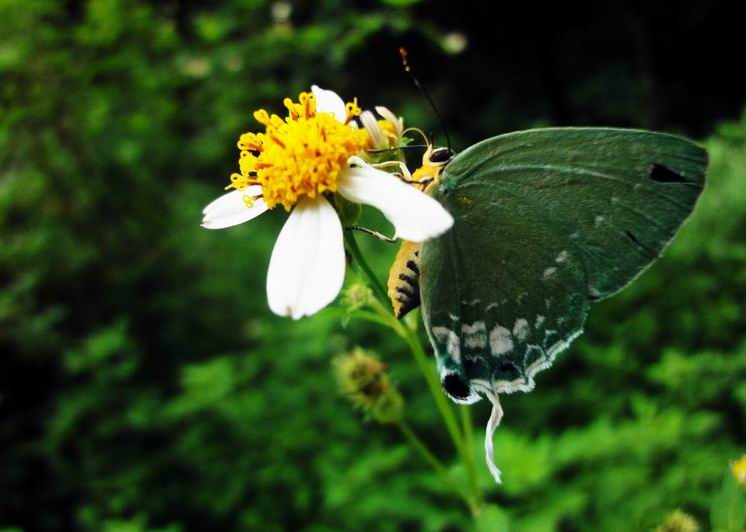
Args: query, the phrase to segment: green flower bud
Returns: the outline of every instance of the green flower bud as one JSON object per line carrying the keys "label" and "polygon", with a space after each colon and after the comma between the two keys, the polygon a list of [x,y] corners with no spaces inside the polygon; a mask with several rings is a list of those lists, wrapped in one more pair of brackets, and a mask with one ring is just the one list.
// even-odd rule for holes
{"label": "green flower bud", "polygon": [[342,300],[343,304],[351,311],[361,309],[366,307],[375,299],[372,290],[365,284],[357,282],[349,286],[344,292]]}
{"label": "green flower bud", "polygon": [[367,419],[372,419],[380,423],[395,423],[401,420],[404,403],[403,398],[391,383],[389,378],[385,371],[386,366],[378,359],[368,354],[362,348],[356,348],[350,353],[337,357],[333,363],[338,383],[341,393],[347,397],[354,407],[363,411]]}
{"label": "green flower bud", "polygon": [[404,405],[404,401],[402,396],[395,388],[391,387],[387,392],[380,397],[370,414],[371,418],[380,423],[385,424],[390,424],[397,423],[402,420]]}
{"label": "green flower bud", "polygon": [[682,511],[677,509],[666,517],[663,523],[656,528],[656,532],[698,532],[700,528],[696,520],[690,515]]}

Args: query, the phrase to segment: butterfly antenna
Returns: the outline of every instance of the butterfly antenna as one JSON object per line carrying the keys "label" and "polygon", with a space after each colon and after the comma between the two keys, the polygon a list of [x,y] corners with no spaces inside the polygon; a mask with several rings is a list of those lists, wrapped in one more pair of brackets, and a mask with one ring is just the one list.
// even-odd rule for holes
{"label": "butterfly antenna", "polygon": [[[404,145],[393,148],[375,149],[369,149],[365,151],[368,153],[375,153],[375,154],[395,151],[409,149],[421,149],[425,148],[426,149],[430,147],[430,144],[411,144],[407,145]],[[409,131],[410,130],[404,130],[403,134]]]}
{"label": "butterfly antenna", "polygon": [[[421,146],[431,149],[432,147],[432,141],[421,129],[414,127],[408,127],[402,131],[402,136],[412,132],[419,134],[422,138],[425,144]],[[416,145],[409,145],[414,147]]]}
{"label": "butterfly antenna", "polygon": [[415,75],[412,70],[408,60],[408,52],[406,48],[400,47],[399,52],[405,72],[409,75],[415,85],[426,100],[438,118],[440,125],[446,139],[449,150],[451,150],[451,141],[443,118],[437,107],[427,91]]}

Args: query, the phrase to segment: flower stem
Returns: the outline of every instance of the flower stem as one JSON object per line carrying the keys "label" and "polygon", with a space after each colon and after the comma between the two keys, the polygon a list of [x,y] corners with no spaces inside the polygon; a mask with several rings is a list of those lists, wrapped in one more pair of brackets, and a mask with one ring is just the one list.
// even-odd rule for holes
{"label": "flower stem", "polygon": [[412,329],[409,325],[396,322],[399,326],[396,330],[403,338],[410,348],[415,360],[429,387],[437,406],[458,451],[462,454],[463,448],[463,438],[455,415],[452,407],[443,393],[441,387],[440,382],[423,348],[416,331]]}
{"label": "flower stem", "polygon": [[359,247],[352,231],[346,230],[344,234],[345,241],[354,261],[358,264],[368,279],[378,299],[383,303],[388,301],[388,297],[387,292],[383,285],[366,261]]}
{"label": "flower stem", "polygon": [[452,406],[442,391],[439,379],[425,353],[416,330],[407,323],[401,327],[405,332],[404,337],[421,371],[427,382],[433,397],[464,465],[472,494],[470,506],[473,513],[478,512],[482,501],[482,495],[477,483],[476,468],[474,461],[470,416],[468,426],[464,425],[463,435]]}
{"label": "flower stem", "polygon": [[462,438],[457,420],[450,405],[441,390],[439,380],[432,367],[417,335],[416,331],[410,326],[396,319],[388,310],[388,297],[385,290],[373,271],[366,261],[351,231],[345,231],[345,238],[353,258],[368,279],[376,293],[378,301],[373,304],[374,311],[408,344],[418,366],[424,376],[457,450],[462,454],[463,446]]}
{"label": "flower stem", "polygon": [[474,494],[481,499],[481,493],[478,486],[476,464],[474,454],[474,444],[472,420],[471,415],[471,411],[468,405],[462,405],[458,407],[460,414],[462,425],[466,455],[465,455],[467,474],[471,483],[471,488]]}
{"label": "flower stem", "polygon": [[472,513],[476,511],[474,501],[453,483],[453,479],[446,468],[435,456],[410,427],[406,421],[402,419],[397,425],[402,433],[410,444],[437,473],[449,488],[466,503]]}

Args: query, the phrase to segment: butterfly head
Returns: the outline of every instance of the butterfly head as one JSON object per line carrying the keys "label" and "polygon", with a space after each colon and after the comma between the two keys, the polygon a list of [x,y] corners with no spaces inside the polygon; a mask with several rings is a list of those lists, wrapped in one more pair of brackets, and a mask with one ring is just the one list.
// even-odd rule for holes
{"label": "butterfly head", "polygon": [[451,149],[446,147],[435,147],[428,142],[428,147],[422,158],[422,165],[412,175],[414,181],[427,185],[433,182],[437,182],[443,169],[453,157],[454,155]]}
{"label": "butterfly head", "polygon": [[430,166],[443,167],[453,158],[454,154],[450,148],[446,147],[433,147],[431,144],[423,156],[423,166]]}

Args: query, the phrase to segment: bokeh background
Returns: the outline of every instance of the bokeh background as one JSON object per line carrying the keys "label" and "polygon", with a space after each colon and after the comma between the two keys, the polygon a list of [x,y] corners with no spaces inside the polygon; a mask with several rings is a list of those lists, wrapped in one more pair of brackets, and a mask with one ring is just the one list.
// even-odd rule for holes
{"label": "bokeh background", "polygon": [[[746,451],[746,130],[742,31],[737,2],[507,2],[184,0],[1,0],[0,5],[0,527],[15,530],[469,530],[473,521],[393,429],[365,422],[339,395],[330,367],[332,357],[359,344],[380,354],[406,399],[406,416],[439,456],[450,463],[454,453],[426,388],[403,344],[382,328],[354,322],[343,328],[338,307],[297,323],[272,316],[265,301],[264,280],[273,241],[286,215],[275,211],[246,226],[213,233],[199,228],[201,208],[220,192],[237,163],[237,135],[255,127],[250,113],[260,105],[281,112],[281,100],[318,83],[368,106],[384,104],[441,138],[436,120],[401,68],[397,48],[406,44],[417,72],[438,103],[458,149],[499,132],[544,125],[609,125],[653,128],[688,135],[703,143],[712,155],[709,183],[695,214],[664,258],[625,292],[594,307],[584,336],[539,378],[535,392],[503,398],[506,417],[494,440],[505,483],[498,490],[483,470],[484,493],[516,530],[651,530],[678,507],[708,528],[708,512],[730,460]],[[392,256],[392,246],[364,242],[382,277]],[[472,409],[479,428],[488,416],[488,405]]]}

